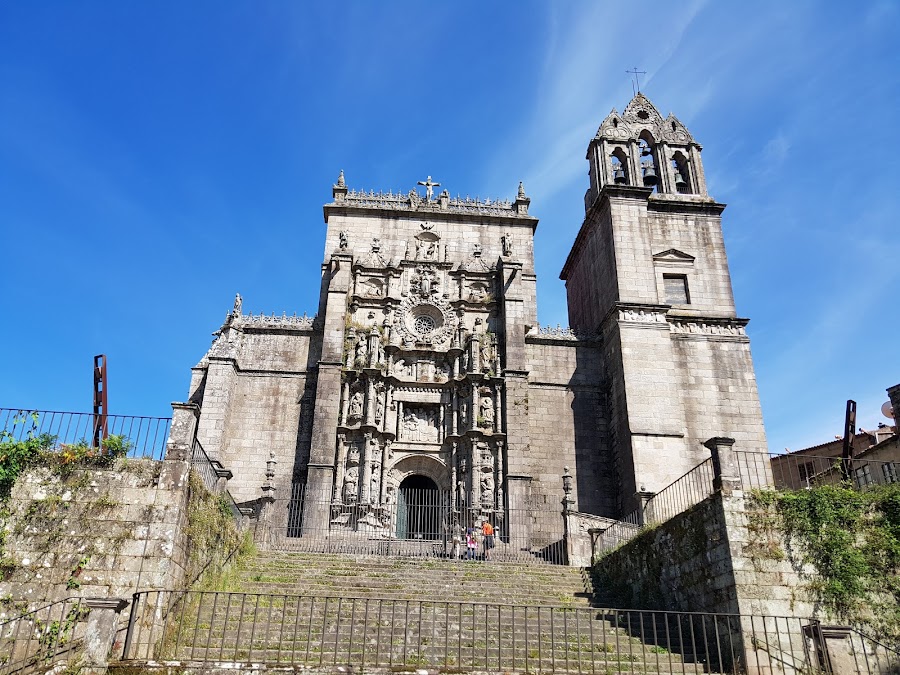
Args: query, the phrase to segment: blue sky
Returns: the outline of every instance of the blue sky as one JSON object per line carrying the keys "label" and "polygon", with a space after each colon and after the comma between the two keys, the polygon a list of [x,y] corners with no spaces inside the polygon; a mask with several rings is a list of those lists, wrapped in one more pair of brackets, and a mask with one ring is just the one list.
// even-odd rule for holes
{"label": "blue sky", "polygon": [[406,190],[429,174],[454,193],[511,199],[523,179],[540,222],[536,242],[540,322],[566,325],[565,290],[557,277],[583,217],[587,142],[611,107],[624,108],[632,92],[626,68],[647,70],[641,88],[663,113],[674,112],[701,142],[710,194],[726,204],[724,227],[739,314],[751,318],[749,330],[771,450],[804,448],[841,432],[844,400],[856,398],[862,427],[877,425],[886,387],[900,382],[898,229],[900,166],[896,129],[900,123],[900,2],[831,2],[794,0],[787,2],[546,2],[472,3],[128,2],[5,2],[0,5],[0,220],[3,248],[0,405],[83,411],[90,408],[92,355],[105,352],[109,359],[111,412],[168,416],[170,402],[186,397],[190,369],[201,357],[239,290],[247,312],[315,312],[324,232],[321,208],[341,168],[351,188]]}

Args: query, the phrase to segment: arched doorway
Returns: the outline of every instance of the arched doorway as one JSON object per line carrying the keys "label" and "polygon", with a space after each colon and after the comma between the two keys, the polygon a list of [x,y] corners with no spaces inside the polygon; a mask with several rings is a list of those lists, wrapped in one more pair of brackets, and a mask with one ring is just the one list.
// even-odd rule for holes
{"label": "arched doorway", "polygon": [[444,514],[443,501],[437,485],[431,478],[417,473],[405,478],[400,485],[399,491],[397,517],[397,537],[403,539],[441,539],[441,524]]}

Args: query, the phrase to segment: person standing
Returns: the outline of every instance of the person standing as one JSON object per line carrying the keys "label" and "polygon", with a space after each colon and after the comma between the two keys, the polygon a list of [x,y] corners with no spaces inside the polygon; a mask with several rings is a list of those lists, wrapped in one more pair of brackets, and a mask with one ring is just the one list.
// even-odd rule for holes
{"label": "person standing", "polygon": [[475,558],[477,545],[476,541],[474,528],[470,527],[466,529],[466,545],[467,549],[466,560],[474,560]]}
{"label": "person standing", "polygon": [[485,520],[482,527],[484,554],[485,560],[491,560],[491,551],[495,546],[494,533],[494,529],[491,523],[487,520]]}

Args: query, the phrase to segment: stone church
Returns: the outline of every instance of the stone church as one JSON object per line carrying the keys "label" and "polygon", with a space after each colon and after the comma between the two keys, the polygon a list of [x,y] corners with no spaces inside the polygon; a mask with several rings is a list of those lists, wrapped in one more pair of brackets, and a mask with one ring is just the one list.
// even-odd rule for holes
{"label": "stone church", "polygon": [[357,532],[395,538],[410,535],[391,509],[415,490],[435,491],[453,511],[461,508],[510,532],[523,529],[528,511],[559,512],[562,471],[570,468],[576,511],[616,518],[634,509],[639,492],[656,492],[710,456],[702,443],[713,436],[733,436],[736,449],[763,453],[767,450],[745,319],[736,314],[721,225],[723,206],[708,195],[699,143],[674,115],[664,116],[639,92],[621,114],[613,109],[587,144],[590,184],[584,196],[585,218],[559,274],[567,289],[570,329],[547,329],[538,325],[533,243],[538,222],[522,183],[514,200],[455,198],[430,177],[404,194],[350,189],[342,172],[323,211],[326,227],[319,305],[314,317],[243,314],[239,295],[208,352],[193,370],[188,401],[199,408],[197,438],[207,453],[234,472],[229,488],[239,502],[259,500],[262,488],[275,496],[275,521],[285,537]]}

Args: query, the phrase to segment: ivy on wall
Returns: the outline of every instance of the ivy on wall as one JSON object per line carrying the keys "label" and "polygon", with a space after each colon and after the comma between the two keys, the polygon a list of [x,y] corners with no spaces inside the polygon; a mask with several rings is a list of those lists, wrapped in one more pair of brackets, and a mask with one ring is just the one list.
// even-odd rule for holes
{"label": "ivy on wall", "polygon": [[[797,569],[806,570],[806,590],[825,612],[842,621],[866,627],[883,637],[900,641],[900,485],[892,484],[861,491],[840,485],[824,485],[797,491],[755,490],[750,497],[748,526],[758,555],[774,559],[788,559]],[[781,547],[781,532],[785,546]]]}

